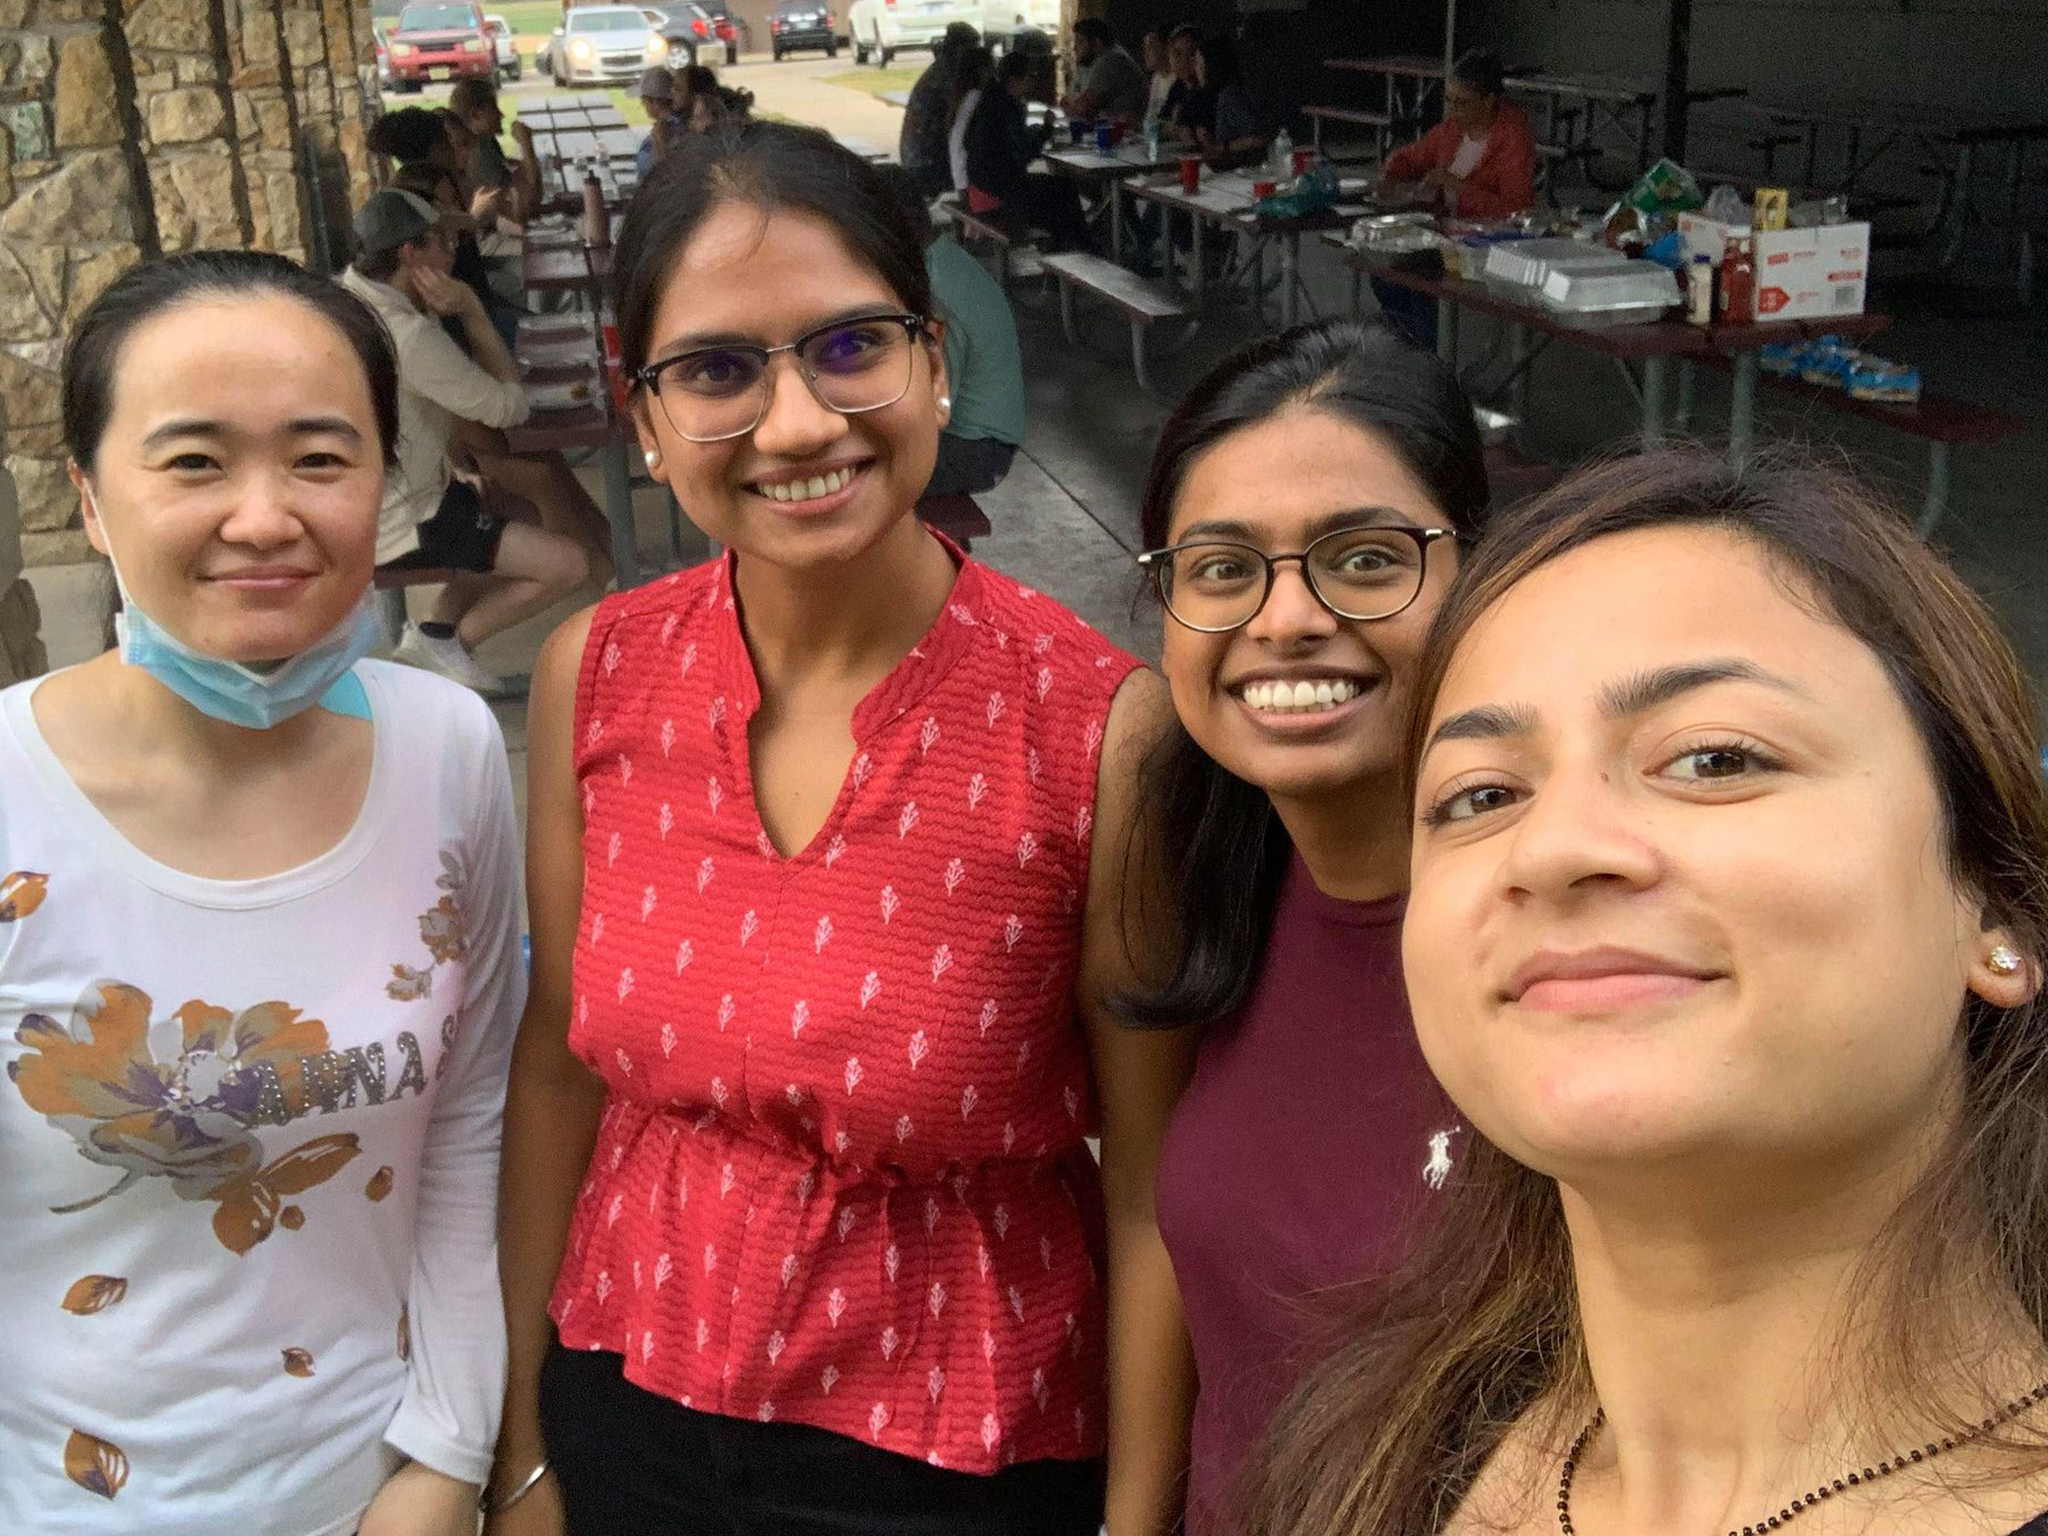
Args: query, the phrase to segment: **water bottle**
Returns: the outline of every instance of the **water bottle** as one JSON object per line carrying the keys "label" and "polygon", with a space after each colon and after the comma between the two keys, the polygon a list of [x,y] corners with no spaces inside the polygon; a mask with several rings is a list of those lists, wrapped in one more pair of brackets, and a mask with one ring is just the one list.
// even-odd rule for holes
{"label": "water bottle", "polygon": [[582,185],[583,207],[582,232],[585,245],[595,248],[602,248],[610,245],[610,221],[601,183],[593,166],[585,161]]}
{"label": "water bottle", "polygon": [[1293,147],[1291,137],[1283,124],[1271,145],[1268,164],[1276,181],[1292,180],[1292,169]]}
{"label": "water bottle", "polygon": [[1156,164],[1160,160],[1161,129],[1159,121],[1155,118],[1147,121],[1144,127],[1144,144],[1148,163]]}

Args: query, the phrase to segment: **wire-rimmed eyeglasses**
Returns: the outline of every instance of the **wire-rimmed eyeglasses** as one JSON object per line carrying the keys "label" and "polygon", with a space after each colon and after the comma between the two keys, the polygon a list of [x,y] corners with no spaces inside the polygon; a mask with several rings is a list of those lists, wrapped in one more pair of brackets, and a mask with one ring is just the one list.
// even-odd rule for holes
{"label": "wire-rimmed eyeglasses", "polygon": [[845,416],[883,409],[903,399],[913,378],[915,342],[920,336],[937,335],[937,323],[910,313],[884,313],[828,323],[776,348],[733,342],[697,347],[642,367],[635,376],[655,397],[674,432],[686,440],[705,444],[747,435],[765,419],[772,395],[768,372],[776,354],[791,353],[801,377],[818,403]]}
{"label": "wire-rimmed eyeglasses", "polygon": [[1428,550],[1437,540],[1458,538],[1454,530],[1362,522],[1321,534],[1301,551],[1269,554],[1249,544],[1223,540],[1194,540],[1137,555],[1138,564],[1150,577],[1169,615],[1185,627],[1203,633],[1224,633],[1246,625],[1262,610],[1272,591],[1277,565],[1291,561],[1299,563],[1311,594],[1335,616],[1356,621],[1388,618],[1407,608],[1421,591]]}

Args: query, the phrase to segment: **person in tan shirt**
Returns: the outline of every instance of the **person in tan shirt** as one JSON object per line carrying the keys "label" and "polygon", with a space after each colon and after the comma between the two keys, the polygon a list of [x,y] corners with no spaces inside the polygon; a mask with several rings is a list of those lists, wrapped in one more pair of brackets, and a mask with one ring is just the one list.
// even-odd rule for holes
{"label": "person in tan shirt", "polygon": [[[505,692],[505,684],[474,661],[475,646],[553,604],[591,580],[594,560],[578,541],[544,525],[552,509],[537,506],[543,527],[510,517],[511,494],[485,477],[463,478],[450,469],[449,449],[464,427],[497,430],[525,421],[529,408],[516,365],[474,290],[452,277],[452,248],[433,205],[399,188],[374,193],[354,220],[360,250],[340,282],[376,310],[392,337],[399,364],[400,428],[397,462],[387,479],[376,548],[379,572],[438,570],[463,573],[441,587],[427,620],[407,625],[396,659],[427,667],[487,694]],[[468,355],[442,328],[441,319],[454,318],[462,328]]]}

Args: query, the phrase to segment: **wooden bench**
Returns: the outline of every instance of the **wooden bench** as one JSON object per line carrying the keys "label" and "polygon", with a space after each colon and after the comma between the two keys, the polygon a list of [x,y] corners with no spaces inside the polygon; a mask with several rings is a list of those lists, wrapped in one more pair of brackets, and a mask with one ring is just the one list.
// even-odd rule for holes
{"label": "wooden bench", "polygon": [[1036,250],[1045,232],[1033,229],[1021,238],[989,217],[975,214],[962,203],[957,212],[958,236],[963,243],[974,243],[988,246],[994,252],[997,282],[1006,288],[1010,280],[1013,255]]}
{"label": "wooden bench", "polygon": [[948,537],[964,552],[971,550],[971,539],[992,534],[992,526],[971,494],[928,496],[921,499],[915,508],[918,518]]}
{"label": "wooden bench", "polygon": [[[1932,534],[1947,509],[1952,451],[1957,445],[1994,444],[2025,431],[2027,421],[2012,413],[1924,390],[1916,403],[1904,404],[1859,399],[1840,388],[1812,384],[1798,377],[1764,373],[1761,384],[1801,396],[1817,404],[1881,423],[1904,435],[1927,442],[1929,451],[1928,485],[1917,525],[1922,537]],[[1711,360],[1717,367],[1730,367],[1728,360],[1718,355]]]}
{"label": "wooden bench", "polygon": [[1108,260],[1086,253],[1063,253],[1045,257],[1044,270],[1059,283],[1061,320],[1067,339],[1077,347],[1081,345],[1074,318],[1073,292],[1078,287],[1102,298],[1124,313],[1129,325],[1134,372],[1141,388],[1151,393],[1144,340],[1149,327],[1162,320],[1188,318],[1192,312],[1188,300]]}
{"label": "wooden bench", "polygon": [[1311,121],[1312,145],[1320,151],[1324,122],[1368,127],[1374,130],[1373,136],[1377,151],[1383,159],[1388,150],[1393,120],[1388,112],[1337,106],[1312,105],[1301,108],[1301,114]]}

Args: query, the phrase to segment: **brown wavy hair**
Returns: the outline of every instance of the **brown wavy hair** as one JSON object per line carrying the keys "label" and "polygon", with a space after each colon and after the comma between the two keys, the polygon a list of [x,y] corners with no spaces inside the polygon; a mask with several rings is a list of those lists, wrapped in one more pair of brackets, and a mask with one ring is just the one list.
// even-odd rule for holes
{"label": "brown wavy hair", "polygon": [[[1884,501],[1842,471],[1804,458],[1766,457],[1740,469],[1701,448],[1678,448],[1600,463],[1497,522],[1460,572],[1435,621],[1417,681],[1407,752],[1411,782],[1433,706],[1454,653],[1475,622],[1524,578],[1562,555],[1609,535],[1656,527],[1725,528],[1765,548],[1797,597],[1859,638],[1880,660],[1915,724],[1937,782],[1953,879],[1975,894],[2039,975],[2048,962],[2048,805],[2031,684],[1983,603]],[[1390,1281],[1352,1288],[1328,1353],[1276,1415],[1243,1490],[1236,1528],[1262,1536],[1435,1536],[1513,1424],[1522,1419],[1563,1447],[1593,1407],[1567,1236],[1556,1185],[1475,1135],[1410,1264]],[[2001,1011],[1972,995],[1960,1012],[1966,1079],[1946,1154],[1935,1158],[1862,1263],[1855,1323],[1873,1346],[1841,1368],[1853,1402],[1913,1400],[1935,1417],[1930,1438],[1976,1428],[1960,1405],[1988,1387],[1966,1373],[1983,1344],[1967,1335],[1963,1301],[1989,1293],[2012,1300],[2044,1340],[2048,1329],[2048,1002]],[[2042,1438],[2015,1426],[2000,1433],[2001,1464],[2039,1469],[2048,1459]]]}

